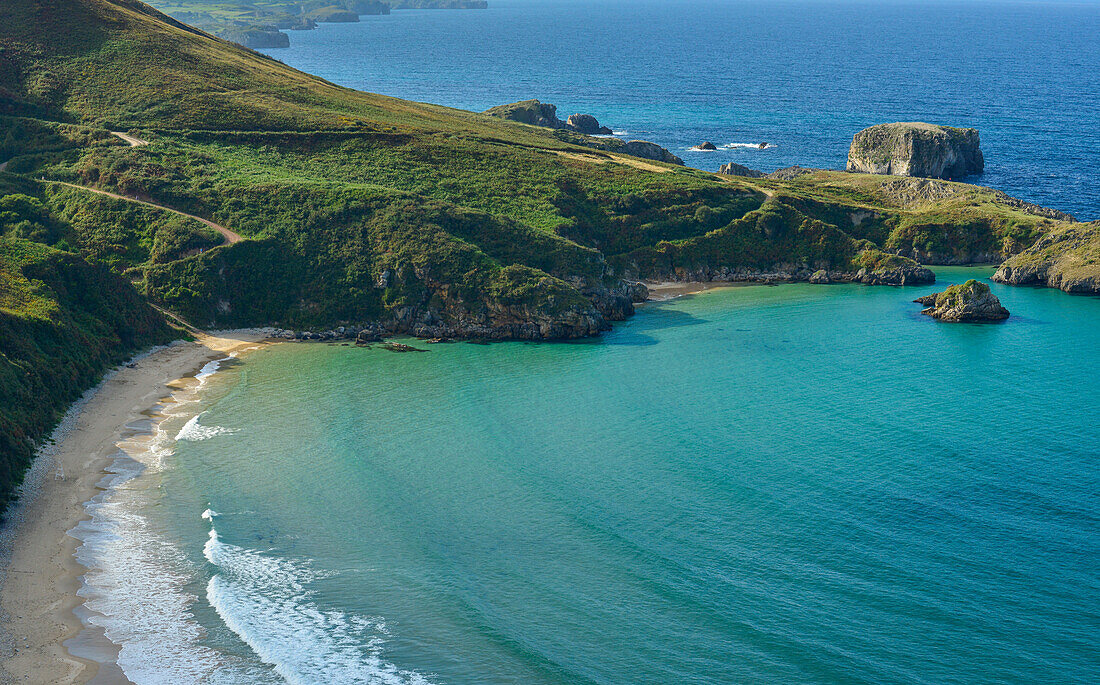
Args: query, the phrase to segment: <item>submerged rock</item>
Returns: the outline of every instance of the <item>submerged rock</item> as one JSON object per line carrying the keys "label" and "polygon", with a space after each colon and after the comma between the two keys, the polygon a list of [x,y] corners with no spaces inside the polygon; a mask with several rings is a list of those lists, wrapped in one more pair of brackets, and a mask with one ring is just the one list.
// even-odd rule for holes
{"label": "submerged rock", "polygon": [[881,124],[867,128],[855,135],[849,151],[847,170],[851,172],[950,179],[982,173],[984,169],[984,160],[980,147],[979,131],[972,128],[957,128],[916,122]]}
{"label": "submerged rock", "polygon": [[961,285],[954,285],[941,292],[919,298],[913,301],[927,307],[921,312],[941,321],[950,322],[990,322],[1006,320],[1010,314],[1001,304],[998,298],[992,294],[989,286],[971,278]]}

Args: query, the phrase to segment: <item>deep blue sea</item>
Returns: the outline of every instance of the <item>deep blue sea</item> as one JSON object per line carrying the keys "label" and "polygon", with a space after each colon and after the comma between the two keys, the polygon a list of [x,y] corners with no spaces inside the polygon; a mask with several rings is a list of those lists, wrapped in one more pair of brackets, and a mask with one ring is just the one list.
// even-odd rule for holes
{"label": "deep blue sea", "polygon": [[[853,133],[875,123],[918,120],[980,129],[987,172],[968,180],[1071,213],[1084,221],[1100,217],[1100,2],[808,0],[492,0],[486,11],[397,11],[387,16],[364,16],[358,24],[325,24],[315,31],[291,32],[291,48],[264,52],[293,66],[349,87],[473,110],[532,97],[558,105],[562,118],[573,112],[589,113],[630,139],[647,139],[670,148],[690,165],[713,171],[729,160],[766,171],[792,165],[843,169]],[[766,150],[739,148],[708,153],[687,151],[705,139],[718,145],[767,142],[775,146]]]}

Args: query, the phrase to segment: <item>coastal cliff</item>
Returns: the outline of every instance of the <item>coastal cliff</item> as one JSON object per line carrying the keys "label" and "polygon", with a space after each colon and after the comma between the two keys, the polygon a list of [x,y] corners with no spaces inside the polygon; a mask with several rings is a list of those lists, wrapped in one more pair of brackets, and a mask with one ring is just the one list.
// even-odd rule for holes
{"label": "coastal cliff", "polygon": [[1031,246],[1006,261],[991,278],[995,281],[1013,285],[1038,285],[1061,289],[1066,292],[1100,294],[1100,221],[1084,224],[1074,224],[1063,226],[1043,236]]}
{"label": "coastal cliff", "polygon": [[872,126],[855,134],[849,152],[847,166],[849,172],[951,179],[982,173],[984,166],[978,130],[971,128],[958,128],[921,123],[893,123]]}

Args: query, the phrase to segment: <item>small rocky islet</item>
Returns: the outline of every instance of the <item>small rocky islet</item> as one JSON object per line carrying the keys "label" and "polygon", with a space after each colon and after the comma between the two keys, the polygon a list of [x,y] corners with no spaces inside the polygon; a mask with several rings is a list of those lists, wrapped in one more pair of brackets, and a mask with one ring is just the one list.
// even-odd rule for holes
{"label": "small rocky islet", "polygon": [[993,293],[988,285],[971,278],[962,284],[953,285],[941,292],[918,298],[913,302],[926,306],[922,313],[937,320],[952,323],[971,323],[998,322],[1009,318],[1010,314]]}

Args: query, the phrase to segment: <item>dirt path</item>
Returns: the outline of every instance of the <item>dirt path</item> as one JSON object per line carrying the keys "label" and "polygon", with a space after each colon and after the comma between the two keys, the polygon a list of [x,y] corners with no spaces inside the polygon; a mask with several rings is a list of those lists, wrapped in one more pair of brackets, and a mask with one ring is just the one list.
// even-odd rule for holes
{"label": "dirt path", "polygon": [[95,188],[57,181],[44,181],[46,182],[94,193],[121,200],[156,208],[198,221],[217,231],[224,239],[226,245],[236,243],[242,240],[241,236],[225,227],[203,218],[155,203],[126,196]]}
{"label": "dirt path", "polygon": [[149,141],[134,137],[122,132],[113,132],[112,130],[111,134],[123,140],[133,147],[138,147],[148,145]]}

